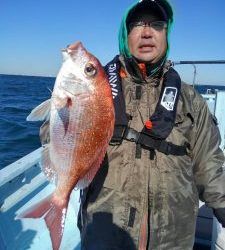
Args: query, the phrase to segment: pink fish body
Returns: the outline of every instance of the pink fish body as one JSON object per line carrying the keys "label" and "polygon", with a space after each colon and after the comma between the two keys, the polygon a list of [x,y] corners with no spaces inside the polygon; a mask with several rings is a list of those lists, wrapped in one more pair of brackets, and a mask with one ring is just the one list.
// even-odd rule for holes
{"label": "pink fish body", "polygon": [[108,144],[112,136],[115,122],[113,101],[109,81],[99,61],[84,48],[82,44],[79,42],[64,50],[64,61],[57,77],[51,99],[36,107],[28,117],[28,120],[38,120],[49,119],[49,123],[50,143],[45,145],[42,158],[42,164],[43,170],[47,177],[56,183],[56,188],[54,193],[27,211],[23,213],[22,217],[27,218],[38,218],[43,216],[49,229],[53,247],[54,250],[59,248],[63,231],[67,208],[71,192],[75,187],[79,188],[83,188],[89,185],[97,172],[105,155]]}

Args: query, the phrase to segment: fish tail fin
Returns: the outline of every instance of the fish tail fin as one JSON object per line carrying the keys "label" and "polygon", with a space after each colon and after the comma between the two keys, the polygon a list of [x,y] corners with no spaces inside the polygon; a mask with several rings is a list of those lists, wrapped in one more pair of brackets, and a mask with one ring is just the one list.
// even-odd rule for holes
{"label": "fish tail fin", "polygon": [[50,210],[52,205],[51,204],[51,198],[52,196],[50,195],[38,203],[34,205],[19,215],[20,218],[39,218],[41,217]]}
{"label": "fish tail fin", "polygon": [[52,243],[53,250],[58,250],[60,246],[63,234],[67,209],[68,204],[67,204],[64,206],[53,205],[51,211],[48,212],[44,217],[44,219],[49,230]]}
{"label": "fish tail fin", "polygon": [[67,211],[68,203],[67,201],[62,204],[55,203],[51,196],[49,196],[46,198],[36,205],[35,205],[28,210],[23,213],[18,217],[23,218],[39,218],[43,216],[44,219],[50,234],[53,250],[58,250],[60,246],[64,229],[66,215]]}

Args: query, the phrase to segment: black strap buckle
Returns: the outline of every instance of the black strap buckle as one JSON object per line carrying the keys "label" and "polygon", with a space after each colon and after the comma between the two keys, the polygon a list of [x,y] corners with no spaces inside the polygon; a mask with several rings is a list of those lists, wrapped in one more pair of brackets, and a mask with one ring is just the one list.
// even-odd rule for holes
{"label": "black strap buckle", "polygon": [[139,138],[140,134],[140,133],[136,131],[137,130],[131,128],[127,128],[126,132],[124,136],[124,140],[125,139],[132,142],[137,142]]}
{"label": "black strap buckle", "polygon": [[110,142],[110,145],[119,145],[121,144],[123,139],[133,142],[137,143],[138,139],[139,139],[140,133],[135,130],[136,129],[129,128],[125,126],[116,126],[114,130],[114,133],[112,138]]}
{"label": "black strap buckle", "polygon": [[114,128],[114,132],[111,140],[109,144],[113,146],[119,145],[121,144],[127,129],[127,126],[123,126],[121,125],[122,126],[117,126]]}
{"label": "black strap buckle", "polygon": [[158,138],[156,139],[146,133],[141,132],[141,133],[132,128],[128,128],[127,126],[116,126],[114,130],[114,133],[112,138],[110,142],[110,145],[114,146],[119,145],[122,143],[123,139],[140,144],[141,147],[148,150],[157,150],[167,155],[171,154],[172,155],[176,155],[180,156],[188,154],[187,153],[187,145],[179,146]]}

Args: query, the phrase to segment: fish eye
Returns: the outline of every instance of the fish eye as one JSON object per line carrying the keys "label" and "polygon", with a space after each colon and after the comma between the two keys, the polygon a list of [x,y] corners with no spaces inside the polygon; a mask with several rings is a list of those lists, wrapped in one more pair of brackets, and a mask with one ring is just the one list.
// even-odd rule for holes
{"label": "fish eye", "polygon": [[87,63],[85,66],[84,72],[87,76],[92,77],[94,77],[96,75],[97,71],[96,67],[91,63]]}

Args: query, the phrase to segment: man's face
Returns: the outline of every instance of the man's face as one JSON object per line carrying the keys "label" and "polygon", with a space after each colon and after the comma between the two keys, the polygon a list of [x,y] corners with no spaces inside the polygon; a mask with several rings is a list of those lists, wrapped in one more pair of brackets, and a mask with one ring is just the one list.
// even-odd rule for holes
{"label": "man's face", "polygon": [[128,44],[131,54],[141,62],[145,62],[154,63],[158,62],[165,54],[167,49],[167,40],[166,27],[161,30],[157,30],[152,27],[148,26],[138,26],[140,27],[136,27],[132,28],[128,36]]}

